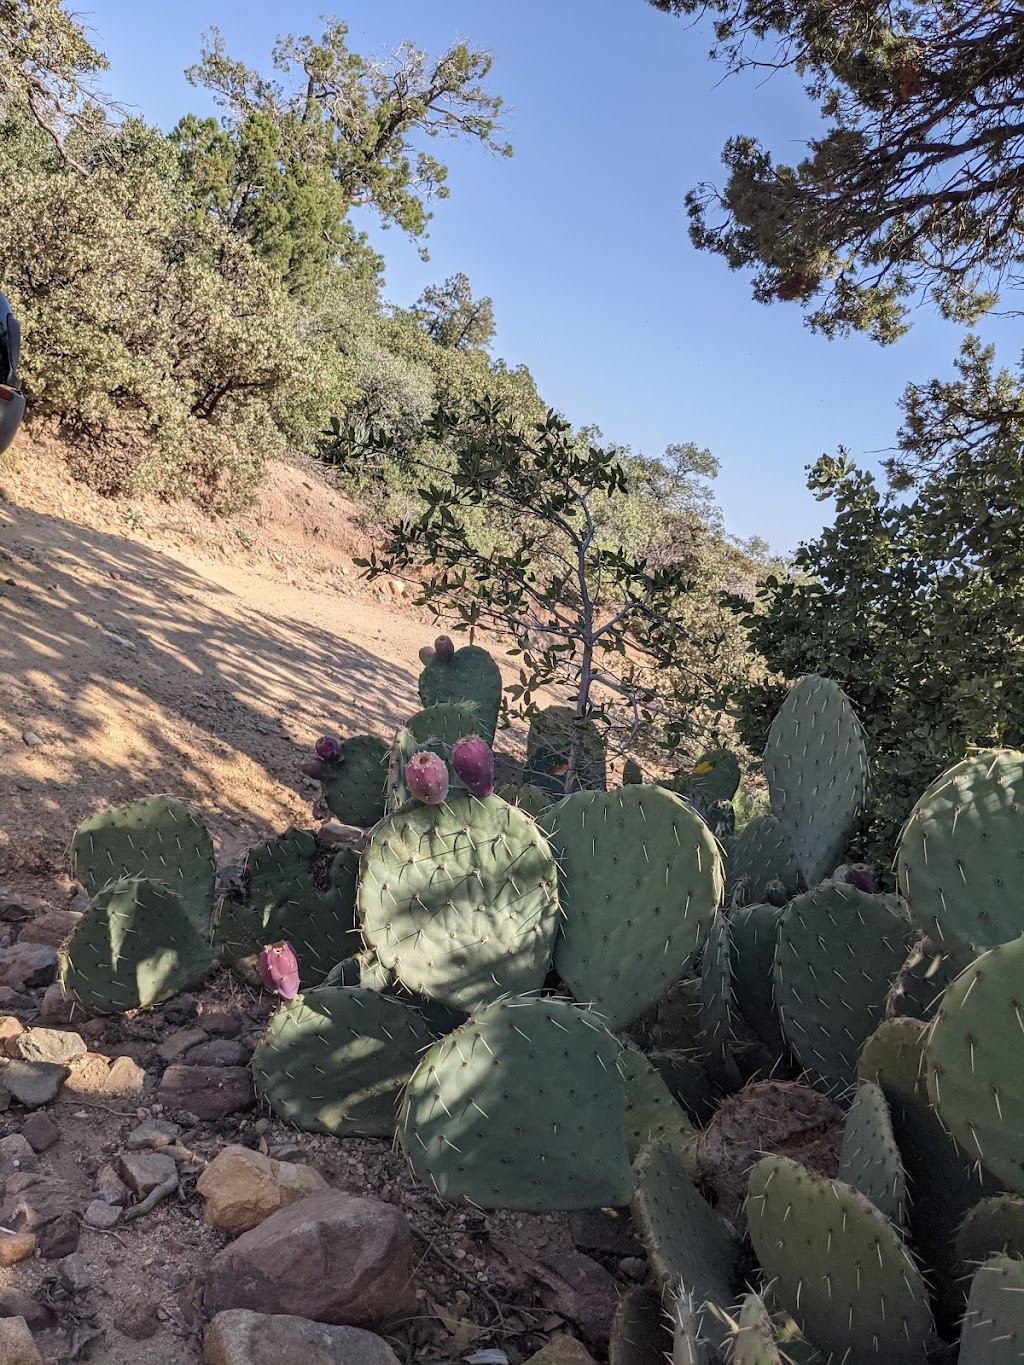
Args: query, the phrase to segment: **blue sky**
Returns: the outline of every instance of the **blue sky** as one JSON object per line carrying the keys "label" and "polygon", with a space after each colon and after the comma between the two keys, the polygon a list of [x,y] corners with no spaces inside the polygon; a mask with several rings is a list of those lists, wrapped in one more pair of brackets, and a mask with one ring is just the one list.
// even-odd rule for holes
{"label": "blue sky", "polygon": [[[805,490],[804,466],[841,444],[867,466],[895,439],[898,399],[907,381],[950,372],[960,334],[923,307],[908,338],[886,349],[859,337],[832,343],[807,331],[796,306],[761,306],[750,299],[749,279],[688,244],[684,192],[700,180],[722,181],[719,153],[727,136],[740,132],[756,134],[782,159],[795,160],[814,125],[814,112],[794,80],[729,80],[707,58],[709,31],[656,11],[639,0],[340,0],[335,12],[350,25],[350,45],[362,54],[386,52],[407,38],[434,52],[461,38],[494,52],[491,87],[505,97],[513,159],[494,158],[476,145],[442,144],[435,150],[450,164],[451,199],[436,206],[426,264],[397,230],[370,234],[387,259],[387,297],[411,304],[426,286],[460,270],[495,303],[498,355],[529,366],[546,401],[575,423],[599,425],[607,439],[656,455],[671,443],[691,440],[710,448],[722,463],[716,489],[729,531],[741,537],[760,535],[782,553],[819,530],[831,513]],[[282,7],[259,0],[150,0],[84,0],[81,12],[112,64],[106,83],[116,98],[168,129],[184,111],[207,112],[209,97],[189,86],[182,71],[198,58],[201,33],[213,24],[222,30],[230,54],[265,69],[278,32],[318,32],[325,0]],[[1015,360],[1012,323],[992,323],[985,331],[1001,345],[1003,361]]]}

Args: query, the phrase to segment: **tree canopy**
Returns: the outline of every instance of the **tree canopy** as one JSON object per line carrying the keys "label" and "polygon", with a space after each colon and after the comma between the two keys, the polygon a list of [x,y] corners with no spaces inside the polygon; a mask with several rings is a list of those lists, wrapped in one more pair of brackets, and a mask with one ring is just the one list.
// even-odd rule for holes
{"label": "tree canopy", "polygon": [[796,166],[779,162],[754,136],[733,137],[722,155],[729,174],[723,189],[702,183],[687,195],[693,242],[722,256],[733,269],[752,268],[755,299],[798,301],[812,327],[830,336],[861,330],[885,344],[905,333],[910,299],[929,294],[945,317],[969,323],[994,306],[1000,293],[1021,284],[1024,237],[1024,21],[1017,6],[969,0],[896,5],[868,0],[649,0],[657,8],[680,15],[710,11],[715,17],[713,55],[734,71],[762,68],[797,72],[825,125]]}

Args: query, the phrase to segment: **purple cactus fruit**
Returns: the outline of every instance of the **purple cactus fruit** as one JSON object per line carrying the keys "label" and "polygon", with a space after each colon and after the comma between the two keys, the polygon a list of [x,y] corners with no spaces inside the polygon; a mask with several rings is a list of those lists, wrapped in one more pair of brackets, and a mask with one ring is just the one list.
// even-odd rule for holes
{"label": "purple cactus fruit", "polygon": [[308,759],[301,764],[301,772],[306,776],[319,781],[324,781],[336,776],[336,766],[318,759]]}
{"label": "purple cactus fruit", "polygon": [[480,736],[468,736],[457,740],[452,749],[452,764],[457,774],[472,795],[480,797],[490,796],[494,789],[494,758],[490,746]]}
{"label": "purple cactus fruit", "polygon": [[413,756],[405,767],[405,779],[410,792],[416,800],[429,805],[440,805],[448,795],[449,777],[447,765],[441,757],[428,751],[420,751]]}
{"label": "purple cactus fruit", "polygon": [[315,750],[318,757],[326,763],[337,764],[344,760],[344,747],[341,741],[333,736],[325,735],[316,740]]}
{"label": "purple cactus fruit", "polygon": [[450,664],[453,660],[455,652],[455,648],[452,640],[446,636],[438,636],[434,643],[434,651],[437,662],[445,665]]}
{"label": "purple cactus fruit", "polygon": [[868,864],[853,864],[846,867],[844,877],[846,883],[867,894],[874,894],[876,890],[876,881],[874,871]]}
{"label": "purple cactus fruit", "polygon": [[287,1001],[294,999],[299,992],[299,968],[295,952],[291,945],[283,940],[274,944],[264,946],[259,959],[260,974],[265,989],[277,994]]}
{"label": "purple cactus fruit", "polygon": [[421,663],[425,666],[429,665],[435,657],[435,649],[430,646],[424,646],[419,650],[418,655]]}

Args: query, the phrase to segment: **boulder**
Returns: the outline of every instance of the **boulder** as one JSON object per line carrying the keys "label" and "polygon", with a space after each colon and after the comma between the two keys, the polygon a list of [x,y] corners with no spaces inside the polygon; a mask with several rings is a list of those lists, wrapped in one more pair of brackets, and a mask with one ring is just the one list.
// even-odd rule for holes
{"label": "boulder", "polygon": [[185,1111],[204,1121],[215,1121],[236,1112],[254,1107],[255,1099],[252,1078],[248,1068],[235,1066],[189,1066],[180,1064],[167,1067],[156,1093],[156,1099],[168,1112]]}
{"label": "boulder", "polygon": [[60,948],[69,937],[82,918],[80,913],[69,910],[56,910],[47,912],[31,920],[24,925],[19,935],[19,943],[43,944],[52,948]]}
{"label": "boulder", "polygon": [[207,1328],[204,1344],[204,1365],[281,1365],[285,1362],[302,1362],[306,1365],[398,1365],[397,1357],[385,1341],[371,1332],[355,1327],[331,1326],[290,1315],[268,1315],[242,1310],[229,1310],[218,1314]]}
{"label": "boulder", "polygon": [[0,983],[19,994],[33,987],[47,987],[56,979],[58,961],[56,949],[47,945],[29,942],[19,942],[8,948],[0,949]]}
{"label": "boulder", "polygon": [[15,1102],[29,1108],[38,1108],[53,1101],[69,1074],[69,1068],[61,1064],[42,1062],[10,1061],[2,1064],[0,1080]]}
{"label": "boulder", "polygon": [[307,1166],[278,1161],[243,1147],[233,1145],[224,1148],[204,1170],[197,1183],[197,1190],[204,1200],[204,1218],[209,1225],[234,1233],[243,1233],[255,1227],[271,1215],[293,1203],[328,1186],[318,1171]]}
{"label": "boulder", "polygon": [[23,1317],[0,1318],[0,1360],[6,1365],[45,1365],[44,1359],[37,1348],[28,1325]]}

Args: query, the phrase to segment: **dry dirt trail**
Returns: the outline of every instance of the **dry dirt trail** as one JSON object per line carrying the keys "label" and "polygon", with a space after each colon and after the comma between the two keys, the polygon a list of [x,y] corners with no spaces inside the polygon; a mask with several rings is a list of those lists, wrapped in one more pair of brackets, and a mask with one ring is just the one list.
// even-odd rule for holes
{"label": "dry dirt trail", "polygon": [[77,822],[96,808],[160,791],[175,795],[199,809],[221,843],[221,858],[229,860],[256,835],[310,821],[310,794],[297,769],[322,730],[390,734],[416,707],[417,649],[435,634],[429,614],[404,603],[387,585],[361,582],[351,560],[364,549],[350,501],[322,482],[316,469],[276,464],[254,513],[229,522],[206,519],[190,509],[142,501],[126,505],[97,497],[68,477],[57,446],[23,436],[0,465],[0,884],[47,894],[66,884],[65,850]]}

